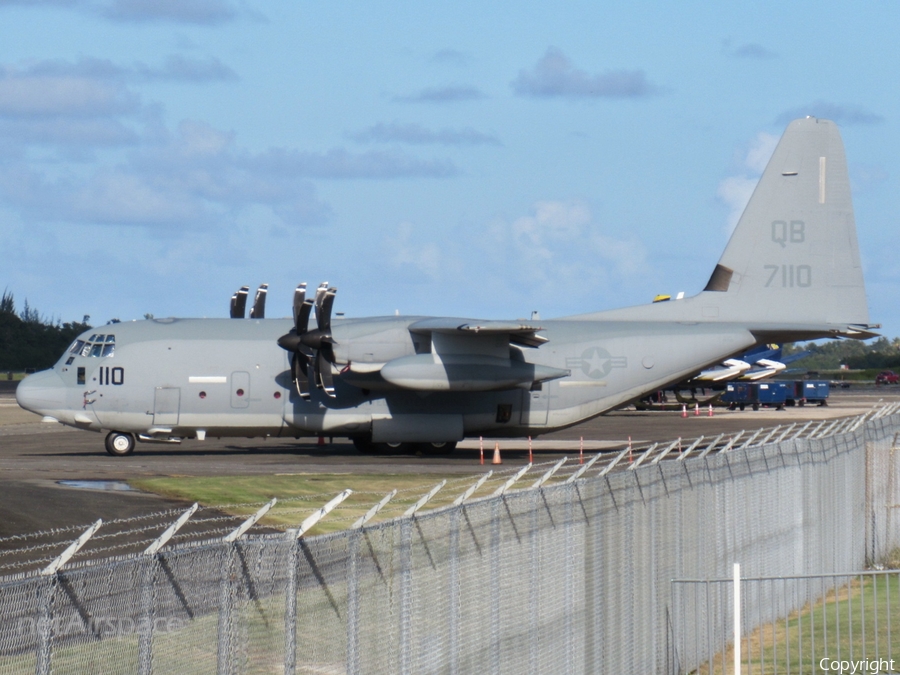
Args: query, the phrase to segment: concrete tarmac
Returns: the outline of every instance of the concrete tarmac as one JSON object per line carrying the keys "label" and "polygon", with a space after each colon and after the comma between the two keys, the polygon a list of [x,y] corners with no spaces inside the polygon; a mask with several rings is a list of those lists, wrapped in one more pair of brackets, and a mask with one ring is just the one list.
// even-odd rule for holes
{"label": "concrete tarmac", "polygon": [[[180,445],[139,443],[133,456],[119,458],[106,455],[103,435],[40,422],[38,417],[18,408],[13,397],[0,395],[0,540],[14,534],[92,522],[97,518],[121,518],[181,506],[176,502],[137,492],[109,492],[60,486],[61,480],[125,481],[134,477],[286,474],[297,473],[410,473],[477,474],[484,470],[479,464],[479,439],[468,439],[449,457],[396,454],[362,455],[344,438],[319,446],[315,439],[228,439],[184,442]],[[900,387],[861,387],[847,390],[833,390],[828,407],[796,407],[783,410],[731,411],[716,407],[712,418],[705,413],[683,419],[679,412],[616,411],[567,429],[543,435],[533,443],[535,463],[575,454],[582,437],[586,449],[623,447],[630,436],[634,443],[692,438],[790,423],[862,414],[880,402],[900,401]],[[499,440],[505,464],[513,466],[527,463],[527,439]],[[485,454],[492,452],[494,440],[484,439]]]}

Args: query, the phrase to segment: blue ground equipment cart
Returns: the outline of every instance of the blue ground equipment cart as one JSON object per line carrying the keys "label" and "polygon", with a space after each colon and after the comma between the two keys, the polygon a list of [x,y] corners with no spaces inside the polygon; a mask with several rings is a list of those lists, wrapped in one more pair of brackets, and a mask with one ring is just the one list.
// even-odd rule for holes
{"label": "blue ground equipment cart", "polygon": [[789,394],[788,395],[788,405],[797,405],[802,406],[806,403],[813,403],[823,406],[827,405],[827,399],[829,396],[830,386],[828,381],[801,380],[788,383]]}
{"label": "blue ground equipment cart", "polygon": [[727,405],[730,410],[734,410],[738,408],[743,411],[746,405],[751,405],[755,411],[759,408],[756,384],[749,382],[734,381],[726,383],[725,391],[720,400]]}
{"label": "blue ground equipment cart", "polygon": [[788,394],[788,387],[789,383],[785,382],[771,381],[754,383],[754,386],[758,387],[757,398],[759,405],[774,407],[779,410],[784,409]]}

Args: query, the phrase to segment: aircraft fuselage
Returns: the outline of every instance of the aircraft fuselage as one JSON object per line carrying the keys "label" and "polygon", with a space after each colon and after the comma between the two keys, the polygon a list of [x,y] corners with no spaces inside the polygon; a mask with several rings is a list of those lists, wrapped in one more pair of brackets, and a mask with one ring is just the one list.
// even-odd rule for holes
{"label": "aircraft fuselage", "polygon": [[407,328],[422,316],[335,320],[333,329],[338,357],[333,398],[314,388],[308,401],[297,395],[291,378],[288,353],[277,346],[277,338],[291,329],[291,320],[161,319],[114,324],[85,333],[80,339],[90,345],[89,337],[116,344],[112,355],[92,354],[83,347],[67,354],[19,393],[22,406],[78,428],[129,432],[154,439],[244,436],[372,435],[374,441],[456,441],[466,436],[533,436],[573,424],[619,406],[655,388],[683,377],[756,343],[746,327],[723,324],[578,320],[542,321],[540,334],[549,341],[537,348],[510,346],[513,360],[565,370],[571,375],[537,385],[490,391],[416,391],[391,386],[367,365],[429,352]]}

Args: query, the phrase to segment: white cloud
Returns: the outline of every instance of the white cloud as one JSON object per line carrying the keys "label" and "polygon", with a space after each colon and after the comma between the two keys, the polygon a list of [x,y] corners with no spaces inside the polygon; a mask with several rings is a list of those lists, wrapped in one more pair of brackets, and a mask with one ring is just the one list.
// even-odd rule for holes
{"label": "white cloud", "polygon": [[59,75],[22,73],[6,69],[0,76],[0,117],[15,118],[28,118],[57,116],[76,117],[99,117],[134,113],[139,109],[140,101],[138,95],[128,90],[123,83],[75,75]]}
{"label": "white cloud", "polygon": [[463,101],[479,100],[485,98],[485,94],[476,87],[467,85],[447,85],[447,86],[432,88],[426,88],[414,94],[398,96],[395,96],[393,100],[397,102],[414,103],[449,103]]}
{"label": "white cloud", "polygon": [[763,132],[759,132],[747,151],[745,162],[746,167],[752,171],[761,174],[764,170],[778,143],[779,137]]}
{"label": "white cloud", "polygon": [[396,142],[416,145],[437,144],[454,146],[467,145],[502,145],[496,136],[479,132],[471,128],[431,130],[415,123],[402,124],[397,122],[391,123],[379,123],[348,136],[358,142]]}
{"label": "white cloud", "polygon": [[[249,207],[267,208],[278,226],[294,227],[320,224],[329,218],[330,208],[319,199],[310,180],[440,178],[456,175],[458,170],[448,159],[422,159],[396,149],[354,152],[338,147],[320,153],[280,147],[254,153],[237,145],[235,135],[202,122],[183,121],[175,133],[165,128],[160,105],[144,104],[128,83],[165,79],[194,83],[233,77],[233,72],[216,59],[200,60],[172,56],[161,66],[135,65],[124,67],[108,60],[85,58],[75,61],[47,60],[0,68],[0,207],[12,208],[27,222],[94,224],[192,229],[229,226]],[[460,132],[459,137],[437,134],[436,139],[476,141],[476,137]]]}
{"label": "white cloud", "polygon": [[395,233],[385,238],[385,248],[388,253],[390,261],[393,267],[400,269],[406,268],[424,276],[431,281],[439,281],[444,270],[442,253],[440,247],[433,242],[418,243],[414,241],[415,235],[415,228],[413,224],[408,222],[402,222],[397,228]]}
{"label": "white cloud", "polygon": [[233,4],[224,0],[114,0],[102,4],[102,13],[111,19],[130,22],[145,22],[160,21],[212,25],[232,20],[237,14]]}
{"label": "white cloud", "polygon": [[737,58],[762,60],[767,59],[778,58],[776,53],[757,43],[743,43],[736,46],[728,39],[723,42],[723,50],[726,55]]}
{"label": "white cloud", "polygon": [[176,134],[169,135],[159,144],[134,150],[121,162],[111,165],[90,165],[81,172],[70,171],[60,177],[21,163],[10,164],[0,174],[0,196],[3,204],[17,208],[25,220],[90,224],[135,225],[188,229],[226,227],[245,209],[254,205],[266,206],[288,226],[316,225],[323,222],[329,214],[329,208],[317,199],[313,185],[297,172],[260,174],[254,171],[254,157],[236,146],[233,134],[221,132],[201,122],[183,122]]}
{"label": "white cloud", "polygon": [[512,85],[514,91],[520,95],[545,98],[554,97],[587,98],[605,97],[612,98],[630,98],[647,96],[655,92],[655,88],[647,82],[644,72],[640,70],[609,70],[603,73],[591,74],[576,68],[562,51],[551,46],[531,71],[522,70]]}
{"label": "white cloud", "polygon": [[759,132],[746,151],[741,162],[740,174],[728,177],[720,181],[717,191],[717,196],[729,209],[726,225],[726,230],[729,236],[736,226],[746,206],[749,201],[761,175],[773,153],[778,142],[778,137],[764,132]]}
{"label": "white cloud", "polygon": [[534,203],[529,213],[512,219],[497,217],[453,231],[437,239],[429,236],[430,230],[409,222],[402,222],[391,235],[382,239],[383,257],[406,283],[426,288],[439,284],[442,295],[455,297],[463,311],[474,302],[470,295],[473,291],[480,294],[476,304],[484,306],[499,302],[496,312],[521,314],[524,308],[542,307],[559,312],[561,307],[593,310],[612,299],[623,286],[648,273],[645,247],[635,238],[621,238],[606,232],[596,221],[588,205],[582,201],[543,200]]}

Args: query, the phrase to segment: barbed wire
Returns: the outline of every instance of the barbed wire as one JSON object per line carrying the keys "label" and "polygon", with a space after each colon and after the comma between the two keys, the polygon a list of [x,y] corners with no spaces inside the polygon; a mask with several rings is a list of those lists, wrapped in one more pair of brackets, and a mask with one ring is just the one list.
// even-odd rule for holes
{"label": "barbed wire", "polygon": [[[898,403],[877,404],[864,414],[809,422],[801,426],[794,424],[760,428],[753,432],[742,430],[711,437],[680,438],[675,441],[630,443],[599,452],[609,456],[601,457],[584,477],[605,471],[613,462],[624,470],[645,454],[652,451],[642,462],[649,465],[654,453],[667,461],[682,459],[682,450],[698,444],[693,455],[760,447],[767,444],[802,438],[819,439],[855,431],[863,421],[879,419],[899,413],[900,407]],[[268,501],[220,504],[211,503],[200,506],[183,531],[172,537],[175,542],[198,541],[231,532],[233,527],[207,527],[211,525],[229,523],[236,525],[247,517],[229,511],[259,508]],[[183,508],[174,508],[104,521],[103,530],[92,538],[92,542],[111,542],[167,527],[174,517],[184,512]],[[332,491],[276,498],[278,502],[269,515],[281,517],[311,513],[335,495]],[[51,561],[53,557],[30,557],[55,549],[61,549],[70,542],[58,540],[0,550],[0,557],[25,556],[27,560],[1,563],[0,569],[14,569]],[[370,506],[385,495],[384,491],[360,490],[353,493],[353,500],[344,502],[328,520],[334,524],[357,519],[357,512]],[[434,482],[425,482],[397,490],[397,495],[379,514],[379,520],[386,520],[407,509],[410,504],[433,488]],[[0,545],[30,541],[84,531],[90,524],[57,527],[28,533],[0,537]],[[446,485],[432,503],[436,506],[446,506],[450,491],[464,484],[469,485],[484,476],[484,471],[446,479]],[[84,557],[148,545],[156,538],[110,544],[105,546],[87,546],[77,555]],[[501,469],[494,468],[491,476],[478,490],[483,495],[521,469],[515,466]],[[512,489],[529,489],[532,482],[529,478],[541,475],[544,469],[558,463],[557,458],[535,463]],[[578,458],[571,457],[553,476],[551,484],[567,480],[583,467]],[[288,529],[291,525],[270,522],[264,525],[275,529]],[[286,504],[309,503],[309,507],[285,508]],[[136,527],[120,527],[151,520],[159,521]],[[631,450],[628,461],[622,461],[625,447]],[[592,457],[598,453],[593,450],[588,454]],[[673,451],[676,441],[679,448]]]}

